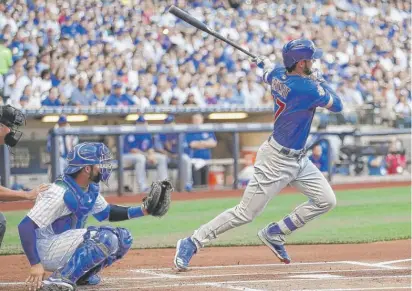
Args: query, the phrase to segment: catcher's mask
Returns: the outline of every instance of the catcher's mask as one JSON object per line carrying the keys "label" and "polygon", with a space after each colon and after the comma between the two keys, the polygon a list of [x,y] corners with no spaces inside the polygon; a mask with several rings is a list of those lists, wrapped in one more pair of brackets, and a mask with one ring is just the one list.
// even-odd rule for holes
{"label": "catcher's mask", "polygon": [[10,128],[10,132],[4,137],[4,141],[7,146],[12,147],[17,145],[22,136],[22,132],[18,130],[20,126],[24,126],[26,122],[25,115],[19,110],[10,105],[0,106],[0,123]]}
{"label": "catcher's mask", "polygon": [[81,170],[86,166],[90,166],[97,165],[100,167],[99,180],[107,185],[112,171],[112,166],[113,156],[107,146],[102,143],[94,142],[87,142],[76,145],[73,150],[69,152],[67,157],[68,165],[64,170],[64,174],[73,174]]}

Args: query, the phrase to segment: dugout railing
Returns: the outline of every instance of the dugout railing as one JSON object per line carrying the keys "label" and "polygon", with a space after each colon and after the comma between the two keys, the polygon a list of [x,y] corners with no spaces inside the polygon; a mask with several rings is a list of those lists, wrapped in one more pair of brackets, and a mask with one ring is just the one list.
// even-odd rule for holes
{"label": "dugout railing", "polygon": [[[88,126],[64,128],[56,128],[51,131],[52,147],[51,145],[52,180],[56,179],[58,174],[57,168],[59,157],[57,150],[58,146],[58,136],[70,135],[87,136],[115,136],[117,149],[116,154],[117,165],[118,193],[121,196],[124,192],[124,175],[120,175],[120,169],[124,169],[123,152],[123,148],[124,136],[128,134],[150,133],[151,134],[174,133],[178,134],[178,157],[183,155],[183,146],[184,133],[201,132],[230,133],[233,135],[232,141],[233,163],[233,188],[237,189],[239,185],[238,181],[240,150],[240,144],[239,133],[268,132],[268,137],[273,128],[273,124],[269,123],[221,123],[215,124],[209,123],[199,125],[185,124],[163,125],[130,125],[98,126]],[[357,130],[353,131],[337,131],[311,132],[318,140],[325,136],[338,135],[342,140],[347,136],[353,136],[359,139],[364,136],[384,136],[406,134],[411,134],[411,129],[392,129],[385,130],[362,132]],[[0,174],[2,178],[2,184],[7,187],[10,180],[10,153],[7,147],[3,146],[0,152],[0,160],[4,161],[1,165],[0,170]],[[183,182],[180,178],[183,166],[180,159],[178,159],[178,184],[175,188],[180,192],[184,187]],[[333,174],[329,165],[329,179],[331,179]],[[331,161],[331,157],[327,160]]]}

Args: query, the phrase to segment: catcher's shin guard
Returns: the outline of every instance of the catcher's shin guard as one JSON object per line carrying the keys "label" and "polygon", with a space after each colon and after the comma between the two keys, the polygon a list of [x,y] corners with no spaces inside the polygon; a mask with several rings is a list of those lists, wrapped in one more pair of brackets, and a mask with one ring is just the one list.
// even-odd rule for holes
{"label": "catcher's shin guard", "polygon": [[123,257],[129,249],[132,242],[132,238],[129,232],[123,228],[101,227],[89,227],[84,237],[84,242],[79,246],[66,264],[54,272],[50,277],[54,279],[63,279],[75,285],[78,281],[82,282],[87,281],[87,279],[97,273],[105,267],[109,266],[115,261]]}

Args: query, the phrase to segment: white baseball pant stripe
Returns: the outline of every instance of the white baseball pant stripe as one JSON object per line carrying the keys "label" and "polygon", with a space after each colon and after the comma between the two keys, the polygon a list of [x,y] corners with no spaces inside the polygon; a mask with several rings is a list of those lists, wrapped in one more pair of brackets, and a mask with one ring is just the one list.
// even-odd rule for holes
{"label": "white baseball pant stripe", "polygon": [[291,215],[297,216],[301,219],[302,225],[298,225],[299,228],[307,222],[333,208],[336,204],[336,200],[334,192],[328,182],[323,175],[313,163],[306,157],[299,160],[282,154],[274,147],[276,143],[272,138],[270,142],[266,141],[262,144],[257,153],[253,177],[246,188],[241,201],[238,205],[222,213],[212,220],[195,231],[192,237],[199,248],[202,247],[217,236],[231,229],[250,222],[262,212],[269,201],[290,183],[310,199],[309,200],[295,208]]}
{"label": "white baseball pant stripe", "polygon": [[43,239],[37,239],[37,248],[40,258],[42,264],[45,270],[52,272],[56,270],[60,267],[64,266],[71,257],[77,248],[83,241],[83,235],[86,233],[87,229],[73,229],[58,235],[54,235]]}

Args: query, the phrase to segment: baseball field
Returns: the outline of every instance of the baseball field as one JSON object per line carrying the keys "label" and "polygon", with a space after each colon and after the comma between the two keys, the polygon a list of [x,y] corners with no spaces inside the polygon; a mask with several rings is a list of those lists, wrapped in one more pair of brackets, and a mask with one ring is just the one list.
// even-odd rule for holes
{"label": "baseball field", "polygon": [[[120,262],[105,270],[103,284],[98,287],[85,287],[81,290],[271,290],[410,290],[411,256],[411,193],[410,182],[387,185],[343,185],[335,187],[338,205],[333,211],[312,222],[288,238],[288,251],[292,258],[292,265],[281,265],[271,251],[262,245],[256,235],[257,231],[271,221],[277,221],[307,198],[289,188],[270,202],[263,214],[251,223],[224,234],[209,247],[202,250],[193,258],[191,271],[179,273],[173,268],[174,249],[177,239],[190,235],[198,227],[224,210],[238,204],[242,191],[229,191],[202,193],[176,193],[169,213],[162,220],[149,217],[115,224],[130,229],[134,236],[134,249]],[[24,283],[28,270],[28,264],[21,250],[17,229],[18,223],[27,212],[28,203],[3,204],[7,208],[8,230],[1,250],[0,265],[0,290],[24,290]],[[110,202],[127,204],[140,199],[134,196],[108,198]],[[97,224],[92,217],[89,224]]]}

